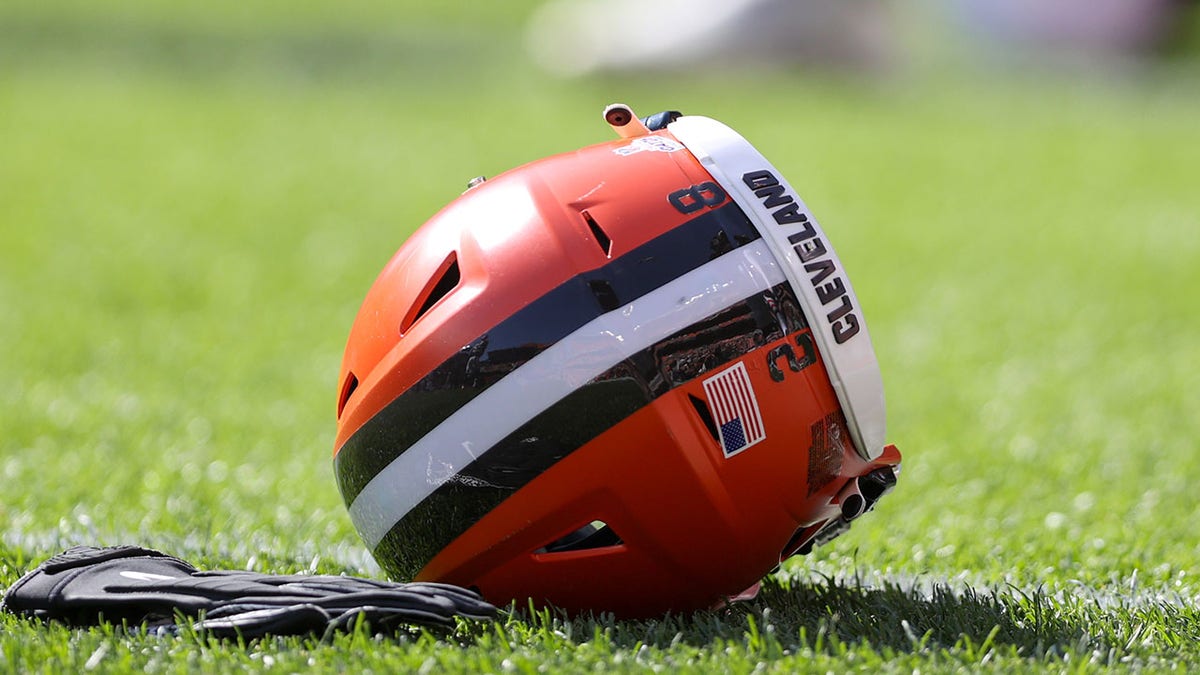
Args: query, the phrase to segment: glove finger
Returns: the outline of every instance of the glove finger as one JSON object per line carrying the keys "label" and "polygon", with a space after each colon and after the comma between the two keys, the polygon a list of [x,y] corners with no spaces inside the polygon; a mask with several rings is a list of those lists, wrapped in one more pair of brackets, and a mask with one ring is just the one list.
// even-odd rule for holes
{"label": "glove finger", "polygon": [[295,604],[280,607],[240,606],[228,606],[207,614],[203,619],[193,624],[194,628],[220,638],[244,637],[249,639],[266,635],[302,635],[324,631],[331,620],[329,613],[314,604]]}
{"label": "glove finger", "polygon": [[[254,599],[266,602],[269,597],[279,597],[271,604],[280,604],[293,599],[300,601],[304,599],[333,611],[349,609],[356,605],[369,605],[410,607],[417,603],[436,603],[445,608],[434,610],[457,613],[474,618],[493,618],[499,611],[474,591],[448,584],[432,582],[395,583],[354,577],[341,577],[329,575],[267,575],[250,572],[202,572],[194,576],[214,580],[223,580],[240,590],[243,598],[254,595]],[[252,594],[251,589],[259,591]]]}
{"label": "glove finger", "polygon": [[454,626],[454,615],[427,611],[417,608],[363,606],[348,609],[333,618],[329,624],[330,629],[342,632],[347,632],[353,629],[360,617],[374,630],[392,630],[404,625],[413,625],[448,628]]}

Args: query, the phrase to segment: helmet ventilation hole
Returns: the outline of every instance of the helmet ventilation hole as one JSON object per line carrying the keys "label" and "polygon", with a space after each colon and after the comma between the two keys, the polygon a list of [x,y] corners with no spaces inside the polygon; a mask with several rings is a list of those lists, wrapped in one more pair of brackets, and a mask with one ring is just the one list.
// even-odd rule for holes
{"label": "helmet ventilation hole", "polygon": [[588,282],[588,287],[604,312],[611,312],[621,306],[619,299],[610,282],[604,279],[596,279]]}
{"label": "helmet ventilation hole", "polygon": [[611,257],[612,243],[611,239],[603,229],[586,210],[581,212],[583,217],[587,223],[594,238],[606,257]]}
{"label": "helmet ventilation hole", "polygon": [[538,554],[557,553],[605,548],[619,545],[623,543],[622,539],[603,521],[596,520],[560,538],[553,541],[538,549],[534,553]]}
{"label": "helmet ventilation hole", "polygon": [[695,409],[698,415],[715,442],[719,443],[718,430],[707,404],[699,398],[689,393],[688,398]]}
{"label": "helmet ventilation hole", "polygon": [[417,301],[401,324],[400,330],[401,334],[405,333],[439,301],[447,295],[457,286],[461,279],[461,274],[456,255],[453,251],[441,265],[438,271],[429,281],[426,286],[417,297]]}
{"label": "helmet ventilation hole", "polygon": [[340,419],[344,409],[350,397],[354,392],[358,385],[358,380],[354,373],[350,371],[347,375],[342,387],[338,402],[337,411],[337,418]]}

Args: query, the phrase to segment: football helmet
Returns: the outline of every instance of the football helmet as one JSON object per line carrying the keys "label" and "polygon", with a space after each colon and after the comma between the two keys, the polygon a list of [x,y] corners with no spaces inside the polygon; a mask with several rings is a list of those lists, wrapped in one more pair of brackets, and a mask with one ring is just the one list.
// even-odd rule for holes
{"label": "football helmet", "polygon": [[837,535],[894,485],[901,455],[884,441],[884,400],[879,371],[858,298],[825,232],[782,174],[739,134],[713,119],[668,112],[639,120],[627,106],[613,104],[604,113],[619,139],[533,162],[490,179],[474,178],[465,192],[410,236],[374,282],[351,329],[340,375],[334,466],[339,488],[358,532],[389,576],[470,586],[494,603],[516,601],[642,617],[713,607],[752,588],[784,559]]}

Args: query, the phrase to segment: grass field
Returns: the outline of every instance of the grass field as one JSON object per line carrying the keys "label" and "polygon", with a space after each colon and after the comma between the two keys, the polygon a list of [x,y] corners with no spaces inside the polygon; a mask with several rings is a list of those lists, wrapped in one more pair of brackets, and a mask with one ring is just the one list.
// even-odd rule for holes
{"label": "grass field", "polygon": [[492,626],[464,626],[458,633],[221,643],[193,635],[163,640],[108,629],[70,630],[0,616],[0,672],[314,670],[337,672],[634,670],[731,671],[1084,671],[1109,667],[1184,671],[1200,669],[1200,498],[1200,341],[1200,72],[1188,65],[1111,80],[1061,76],[1033,80],[959,75],[864,83],[795,73],[549,80],[535,73],[517,50],[525,1],[467,16],[453,3],[323,5],[210,3],[201,10],[133,2],[40,4],[29,0],[0,8],[0,382],[0,588],[68,545],[136,543],[177,554],[203,567],[379,575],[340,504],[330,467],[337,369],[351,320],[369,284],[407,234],[463,188],[467,179],[611,137],[598,111],[618,99],[644,113],[672,107],[724,120],[755,142],[796,185],[835,240],[868,315],[889,398],[890,437],[906,455],[899,488],[846,536],[783,569],[757,601],[722,612],[639,622],[519,611]]}

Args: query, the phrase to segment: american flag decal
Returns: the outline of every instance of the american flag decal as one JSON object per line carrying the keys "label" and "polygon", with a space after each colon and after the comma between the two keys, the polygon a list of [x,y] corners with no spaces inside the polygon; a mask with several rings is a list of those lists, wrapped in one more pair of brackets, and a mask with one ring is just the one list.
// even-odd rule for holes
{"label": "american flag decal", "polygon": [[760,410],[745,365],[740,362],[703,381],[703,386],[716,427],[724,455],[730,457],[765,439],[766,435]]}

